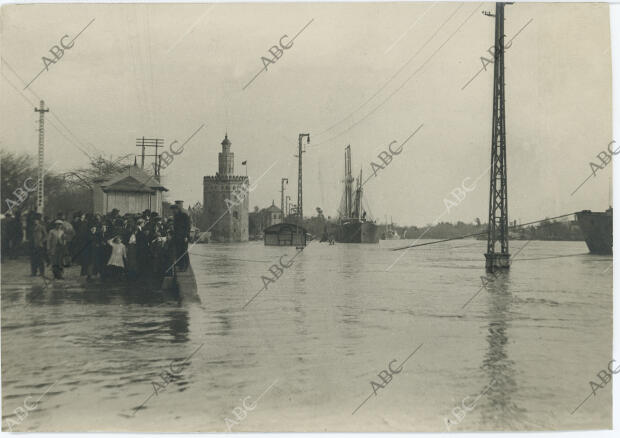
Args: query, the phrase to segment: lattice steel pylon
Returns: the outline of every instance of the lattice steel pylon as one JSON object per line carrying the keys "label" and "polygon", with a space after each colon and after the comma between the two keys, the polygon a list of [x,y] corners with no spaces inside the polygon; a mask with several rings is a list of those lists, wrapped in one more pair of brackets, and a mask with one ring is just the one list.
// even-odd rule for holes
{"label": "lattice steel pylon", "polygon": [[50,110],[44,108],[45,104],[41,99],[39,108],[34,108],[34,112],[39,112],[39,134],[38,157],[38,166],[37,189],[36,209],[42,216],[44,212],[44,173],[45,175],[44,166],[44,113]]}
{"label": "lattice steel pylon", "polygon": [[506,269],[510,267],[508,224],[508,207],[507,184],[506,151],[504,73],[504,3],[496,3],[495,23],[494,70],[494,78],[492,134],[489,211],[487,253],[485,254],[487,270]]}
{"label": "lattice steel pylon", "polygon": [[[302,155],[305,151],[303,149],[303,138],[307,136],[307,142],[310,143],[310,133],[300,133],[298,139],[298,191],[297,214],[297,234],[300,235],[303,233],[303,184],[302,172],[303,168],[302,163]],[[303,240],[299,236],[299,244],[298,248],[303,248],[306,244],[303,244]]]}

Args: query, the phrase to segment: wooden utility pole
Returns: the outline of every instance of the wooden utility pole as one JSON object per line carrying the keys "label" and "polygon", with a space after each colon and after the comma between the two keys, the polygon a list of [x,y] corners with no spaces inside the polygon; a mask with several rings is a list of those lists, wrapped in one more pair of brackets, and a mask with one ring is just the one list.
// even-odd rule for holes
{"label": "wooden utility pole", "polygon": [[[146,138],[142,137],[141,148],[141,169],[144,169],[145,155],[145,139]],[[141,139],[137,139],[138,142]]]}
{"label": "wooden utility pole", "polygon": [[38,170],[37,193],[37,212],[43,215],[44,209],[44,113],[49,111],[49,109],[45,109],[44,101],[41,99],[39,108],[34,108],[34,111],[39,113],[39,136],[38,159]]}
{"label": "wooden utility pole", "polygon": [[[164,139],[154,138],[147,138],[144,137],[136,139],[136,147],[141,147],[141,168],[144,169],[145,157],[154,157],[154,173],[157,178],[160,174],[160,167],[161,161],[158,152],[159,147],[163,148],[164,144]],[[155,147],[155,154],[145,154],[146,147]]]}

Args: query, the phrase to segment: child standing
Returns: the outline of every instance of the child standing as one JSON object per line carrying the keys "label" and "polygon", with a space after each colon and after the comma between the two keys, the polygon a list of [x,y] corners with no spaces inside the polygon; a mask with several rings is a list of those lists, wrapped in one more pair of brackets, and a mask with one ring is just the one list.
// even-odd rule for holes
{"label": "child standing", "polygon": [[108,241],[108,243],[112,248],[111,254],[109,259],[107,265],[109,272],[111,278],[115,280],[120,280],[125,270],[125,262],[127,258],[127,254],[125,245],[121,241],[120,236],[116,236]]}

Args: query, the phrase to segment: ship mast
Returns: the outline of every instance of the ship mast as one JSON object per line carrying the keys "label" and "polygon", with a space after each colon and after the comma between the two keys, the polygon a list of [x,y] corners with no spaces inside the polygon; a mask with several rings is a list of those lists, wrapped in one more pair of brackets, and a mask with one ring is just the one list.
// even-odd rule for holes
{"label": "ship mast", "polygon": [[351,172],[351,150],[349,144],[345,149],[345,205],[344,218],[348,219],[352,217],[353,203],[353,186],[352,188],[353,178]]}
{"label": "ship mast", "polygon": [[360,221],[362,217],[362,169],[360,169],[360,175],[357,181],[356,198],[356,209],[357,217]]}

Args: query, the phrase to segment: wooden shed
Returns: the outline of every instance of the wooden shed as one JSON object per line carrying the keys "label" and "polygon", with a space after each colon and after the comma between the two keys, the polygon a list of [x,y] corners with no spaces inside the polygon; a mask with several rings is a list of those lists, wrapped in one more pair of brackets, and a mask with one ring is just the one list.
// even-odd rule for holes
{"label": "wooden shed", "polygon": [[306,246],[307,231],[303,227],[299,227],[295,224],[285,223],[279,223],[281,224],[276,224],[264,229],[264,244],[268,246]]}
{"label": "wooden shed", "polygon": [[122,215],[126,213],[140,213],[147,209],[162,215],[163,192],[168,190],[154,178],[135,165],[126,168],[121,171],[96,180],[93,189],[93,201],[94,213],[105,214],[116,208]]}

